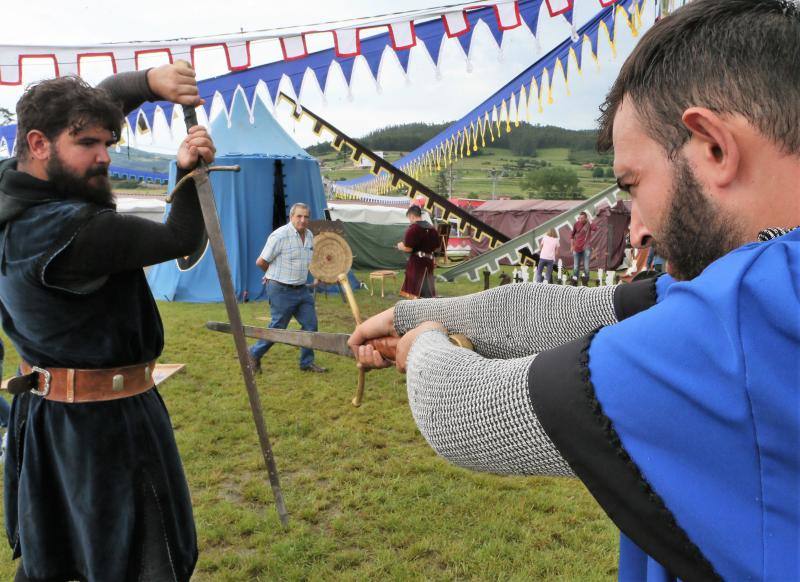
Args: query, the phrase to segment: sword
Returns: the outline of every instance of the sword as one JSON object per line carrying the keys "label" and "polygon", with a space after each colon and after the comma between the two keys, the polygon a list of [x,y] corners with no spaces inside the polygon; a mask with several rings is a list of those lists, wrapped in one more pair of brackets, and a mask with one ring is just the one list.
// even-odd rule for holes
{"label": "sword", "polygon": [[[242,325],[241,329],[246,337],[261,339],[277,343],[312,349],[347,357],[354,358],[353,352],[347,344],[351,334],[340,333],[300,331],[271,328],[264,328]],[[384,358],[392,361],[396,360],[396,348],[400,338],[388,336],[367,341],[366,343],[373,346]],[[210,330],[228,333],[234,333],[232,325],[224,322],[208,321],[205,326]],[[473,350],[473,345],[467,337],[461,334],[454,334],[449,336],[451,343],[458,346]]]}
{"label": "sword", "polygon": [[[229,320],[235,324],[234,329],[241,326],[241,318],[237,302],[223,237],[212,188],[208,174],[210,169],[200,157],[193,176],[208,238],[211,248]],[[249,357],[245,337],[240,333],[233,333],[234,339],[255,426],[273,494],[279,519],[285,529],[288,525],[288,514],[281,489],[277,467],[269,438],[259,395],[252,370],[249,365]],[[195,107],[183,105],[183,112],[187,131],[197,123]]]}

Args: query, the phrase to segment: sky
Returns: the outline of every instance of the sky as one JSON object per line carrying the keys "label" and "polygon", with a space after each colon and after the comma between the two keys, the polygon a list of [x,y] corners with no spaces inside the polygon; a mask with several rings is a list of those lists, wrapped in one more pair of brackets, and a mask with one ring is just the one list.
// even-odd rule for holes
{"label": "sky", "polygon": [[[422,47],[412,48],[408,78],[393,58],[386,58],[376,85],[364,63],[356,64],[350,91],[341,77],[332,72],[325,97],[315,83],[307,83],[301,96],[303,104],[355,138],[385,126],[411,122],[440,122],[458,119],[568,36],[570,29],[563,17],[551,18],[542,10],[538,43],[524,25],[506,33],[500,50],[487,30],[476,30],[468,60],[456,39],[448,39],[442,47],[438,72]],[[322,22],[397,12],[399,2],[384,0],[297,0],[291,3],[272,1],[238,0],[224,3],[199,0],[189,3],[140,0],[126,5],[99,0],[71,0],[67,11],[63,0],[38,0],[34,2],[15,2],[5,8],[5,22],[15,22],[3,31],[2,44],[83,44],[176,38],[312,25]],[[620,22],[616,44],[616,56],[607,42],[601,40],[598,63],[589,57],[586,49],[582,74],[570,74],[568,88],[557,83],[553,92],[554,102],[540,114],[532,107],[531,122],[545,125],[550,124],[575,129],[595,128],[598,108],[624,60],[636,41],[627,26]],[[196,67],[200,79],[225,73],[221,52],[211,49],[199,55]],[[599,9],[599,0],[575,0],[575,24],[580,26]],[[278,121],[304,146],[316,141],[312,133],[277,114]],[[23,85],[54,73],[50,65],[24,67]],[[22,88],[0,86],[0,106],[13,110]],[[88,82],[96,83],[111,72],[110,65],[100,61],[85,72]],[[403,0],[401,10],[442,6],[445,0]],[[259,58],[271,59],[278,46],[273,42],[263,44]],[[648,2],[644,17],[645,27],[653,21],[652,2]],[[323,40],[309,50],[327,48]]]}

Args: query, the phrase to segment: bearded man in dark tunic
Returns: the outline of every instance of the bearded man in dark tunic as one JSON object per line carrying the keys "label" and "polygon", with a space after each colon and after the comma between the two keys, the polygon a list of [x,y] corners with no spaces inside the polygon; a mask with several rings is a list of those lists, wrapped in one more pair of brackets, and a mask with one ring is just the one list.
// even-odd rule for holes
{"label": "bearded man in dark tunic", "polygon": [[[23,557],[15,580],[189,580],[197,559],[197,544],[189,493],[167,411],[153,381],[153,367],[163,348],[163,325],[141,267],[192,253],[202,240],[203,222],[193,182],[177,194],[165,224],[116,213],[108,177],[108,147],[118,141],[123,115],[146,100],[164,99],[192,107],[200,103],[193,70],[184,62],[110,78],[94,89],[75,76],[44,81],[29,88],[18,103],[17,157],[0,162],[0,310],[3,327],[21,357],[22,375],[9,382],[13,394],[4,487],[6,528],[14,557]],[[202,160],[213,162],[215,148],[205,128],[191,127],[176,156],[179,179]]]}
{"label": "bearded man in dark tunic", "polygon": [[410,299],[436,297],[433,273],[434,266],[434,253],[441,244],[440,237],[436,228],[422,218],[422,211],[419,206],[413,205],[406,211],[406,216],[411,224],[405,233],[403,241],[397,244],[397,249],[410,254],[406,268],[404,282],[400,292],[401,296]]}

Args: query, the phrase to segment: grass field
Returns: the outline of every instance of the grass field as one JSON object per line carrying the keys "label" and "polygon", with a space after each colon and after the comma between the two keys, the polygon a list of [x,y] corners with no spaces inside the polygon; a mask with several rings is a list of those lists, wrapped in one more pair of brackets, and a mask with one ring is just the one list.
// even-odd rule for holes
{"label": "grass field", "polygon": [[[169,380],[161,390],[171,415],[192,495],[201,554],[194,581],[289,580],[540,580],[608,580],[616,576],[616,531],[579,481],[550,478],[503,477],[473,473],[452,466],[434,454],[417,431],[407,405],[404,378],[392,369],[368,373],[364,405],[357,410],[350,405],[357,378],[353,360],[318,353],[317,361],[331,370],[325,375],[311,375],[297,370],[297,349],[278,345],[263,359],[264,373],[257,380],[290,518],[289,530],[282,530],[275,510],[231,337],[203,329],[206,320],[227,320],[223,304],[159,303],[167,334],[162,363],[187,363],[187,370]],[[321,331],[349,332],[353,326],[349,309],[336,295],[316,299]],[[383,299],[363,291],[356,294],[363,315],[371,315],[395,303],[396,294]],[[264,326],[269,306],[261,302],[241,305],[244,322]],[[478,283],[437,283],[441,295],[459,295],[479,290]],[[15,568],[8,550],[0,561],[0,578],[10,580]],[[18,358],[7,342],[6,374],[16,368]]]}
{"label": "grass field", "polygon": [[[492,180],[489,176],[489,170],[505,170],[506,174],[497,181],[495,197],[528,197],[527,193],[521,188],[522,178],[513,168],[518,160],[527,160],[536,159],[546,161],[555,166],[569,167],[577,172],[584,195],[588,196],[606,188],[615,181],[610,178],[592,178],[592,171],[569,162],[569,149],[563,148],[539,149],[535,158],[523,158],[506,149],[483,148],[480,155],[466,157],[457,161],[454,165],[455,182],[453,188],[453,196],[489,199],[492,194]],[[343,160],[333,155],[320,156],[324,176],[331,180],[356,178],[365,174],[365,170],[354,167],[349,159]],[[422,182],[436,190],[436,175],[422,177]],[[402,157],[403,152],[385,152],[386,159],[392,162]]]}

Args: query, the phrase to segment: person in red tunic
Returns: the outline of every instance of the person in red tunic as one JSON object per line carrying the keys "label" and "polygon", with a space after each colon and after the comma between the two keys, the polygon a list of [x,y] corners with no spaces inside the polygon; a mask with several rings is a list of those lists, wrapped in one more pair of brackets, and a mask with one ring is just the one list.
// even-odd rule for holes
{"label": "person in red tunic", "polygon": [[419,206],[413,205],[406,211],[406,216],[411,224],[406,231],[402,242],[398,242],[397,247],[401,251],[410,253],[405,272],[405,279],[399,295],[409,299],[435,297],[435,287],[433,274],[434,264],[434,253],[439,247],[441,243],[438,232],[434,226],[422,219],[422,211]]}

